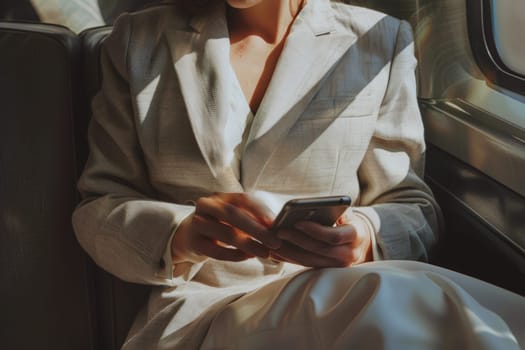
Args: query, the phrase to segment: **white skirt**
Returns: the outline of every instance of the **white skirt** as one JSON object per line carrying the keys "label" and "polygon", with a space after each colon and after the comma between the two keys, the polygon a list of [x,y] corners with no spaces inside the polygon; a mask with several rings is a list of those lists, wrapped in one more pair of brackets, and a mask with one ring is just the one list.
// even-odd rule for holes
{"label": "white skirt", "polygon": [[[307,269],[267,283],[248,293],[234,293],[217,297],[219,301],[185,327],[177,327],[177,318],[184,318],[184,302],[191,302],[191,298],[168,305],[157,315],[146,316],[150,321],[129,340],[124,349],[262,349],[266,350],[291,349],[323,349],[440,349],[525,349],[525,298],[495,286],[455,272],[424,263],[405,261],[379,261],[348,268]],[[191,305],[185,305],[187,310],[191,310]]]}

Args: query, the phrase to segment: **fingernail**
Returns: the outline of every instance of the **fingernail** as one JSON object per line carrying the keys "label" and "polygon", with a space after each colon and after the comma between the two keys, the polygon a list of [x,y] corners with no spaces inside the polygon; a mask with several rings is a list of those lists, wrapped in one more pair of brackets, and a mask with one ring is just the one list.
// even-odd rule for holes
{"label": "fingernail", "polygon": [[263,219],[264,224],[269,227],[272,226],[273,223],[273,219],[268,216],[265,216]]}

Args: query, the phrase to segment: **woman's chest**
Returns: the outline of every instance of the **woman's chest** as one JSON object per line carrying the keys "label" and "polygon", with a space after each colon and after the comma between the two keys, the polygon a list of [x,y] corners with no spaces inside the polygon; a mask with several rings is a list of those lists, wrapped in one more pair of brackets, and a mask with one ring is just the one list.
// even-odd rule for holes
{"label": "woman's chest", "polygon": [[253,39],[247,39],[232,43],[230,47],[230,62],[235,76],[238,81],[244,96],[253,112],[257,110],[264,96],[270,82],[282,50],[283,43],[273,44],[269,44],[262,41],[258,38]]}

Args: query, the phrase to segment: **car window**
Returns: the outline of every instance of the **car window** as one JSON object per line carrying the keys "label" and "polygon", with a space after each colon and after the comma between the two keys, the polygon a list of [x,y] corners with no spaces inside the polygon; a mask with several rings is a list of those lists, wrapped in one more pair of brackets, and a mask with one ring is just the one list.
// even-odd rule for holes
{"label": "car window", "polygon": [[525,42],[523,39],[523,33],[525,33],[525,1],[507,0],[491,0],[492,21],[493,25],[492,28],[493,36],[498,55],[507,68],[518,74],[525,76]]}

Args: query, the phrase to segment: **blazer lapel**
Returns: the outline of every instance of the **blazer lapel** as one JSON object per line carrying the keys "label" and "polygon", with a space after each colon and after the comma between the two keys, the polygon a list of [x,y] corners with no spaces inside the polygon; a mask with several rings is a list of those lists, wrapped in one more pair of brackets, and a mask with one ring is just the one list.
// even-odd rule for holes
{"label": "blazer lapel", "polygon": [[229,113],[229,102],[231,86],[229,76],[229,35],[223,5],[221,5],[203,15],[192,18],[190,22],[190,27],[185,30],[177,29],[167,30],[168,40],[175,70],[180,83],[180,87],[195,137],[204,158],[215,177],[219,177],[229,164],[226,164],[222,131]]}
{"label": "blazer lapel", "polygon": [[271,81],[255,117],[250,131],[242,160],[242,183],[246,191],[251,191],[256,185],[258,179],[271,156],[277,149],[281,139],[286,136],[289,130],[305,110],[324,80],[334,68],[341,57],[356,40],[356,36],[348,33],[336,33],[335,28],[335,22],[329,1],[321,0],[310,0],[296,19],[276,67]]}

